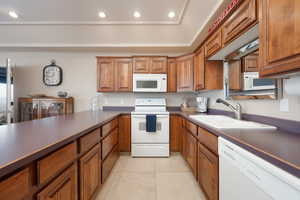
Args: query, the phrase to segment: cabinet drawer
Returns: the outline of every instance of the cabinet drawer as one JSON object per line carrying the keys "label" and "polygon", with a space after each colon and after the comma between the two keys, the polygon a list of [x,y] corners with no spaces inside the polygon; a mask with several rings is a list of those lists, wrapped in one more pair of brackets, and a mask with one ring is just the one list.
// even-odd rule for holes
{"label": "cabinet drawer", "polygon": [[62,148],[42,159],[37,162],[38,172],[38,183],[41,184],[45,182],[47,180],[55,175],[55,174],[68,165],[76,158],[77,151],[75,142],[72,143]]}
{"label": "cabinet drawer", "polygon": [[214,153],[217,155],[218,155],[218,137],[214,135],[206,130],[200,127],[198,127],[198,134],[199,142],[201,143],[208,148]]}
{"label": "cabinet drawer", "polygon": [[222,48],[222,34],[221,29],[219,30],[212,35],[205,44],[205,56],[208,57],[212,56],[214,54],[219,50]]}
{"label": "cabinet drawer", "polygon": [[118,126],[118,119],[115,119],[111,121],[104,125],[103,124],[102,131],[102,137],[104,137],[115,128]]}
{"label": "cabinet drawer", "polygon": [[118,129],[114,129],[114,131],[108,135],[105,139],[102,140],[102,160],[105,159],[105,158],[113,148],[118,142]]}
{"label": "cabinet drawer", "polygon": [[116,145],[113,150],[102,163],[102,184],[103,184],[109,175],[113,167],[119,156],[118,150],[118,146]]}
{"label": "cabinet drawer", "polygon": [[85,135],[79,139],[80,154],[81,153],[86,152],[88,150],[100,141],[100,129],[97,129]]}
{"label": "cabinet drawer", "polygon": [[26,168],[21,171],[0,182],[0,199],[19,200],[23,199],[29,192],[32,185],[33,176],[31,168]]}
{"label": "cabinet drawer", "polygon": [[71,167],[66,170],[57,178],[52,182],[44,189],[37,195],[37,200],[48,200],[52,199],[59,200],[76,200],[77,198],[77,167],[73,164]]}
{"label": "cabinet drawer", "polygon": [[256,0],[245,0],[235,12],[227,19],[222,28],[223,40],[224,44],[227,44],[233,40],[248,29],[254,22],[256,22],[257,17]]}
{"label": "cabinet drawer", "polygon": [[193,135],[197,137],[197,126],[191,122],[187,120],[186,119],[186,124],[185,125],[187,130],[193,134]]}

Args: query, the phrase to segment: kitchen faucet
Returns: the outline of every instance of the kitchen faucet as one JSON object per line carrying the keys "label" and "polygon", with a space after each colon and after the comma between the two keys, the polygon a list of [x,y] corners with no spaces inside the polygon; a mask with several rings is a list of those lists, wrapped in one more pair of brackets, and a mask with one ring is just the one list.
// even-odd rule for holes
{"label": "kitchen faucet", "polygon": [[242,113],[241,111],[242,109],[240,104],[236,104],[235,106],[231,104],[227,101],[224,100],[220,98],[219,97],[216,101],[216,103],[221,103],[228,107],[233,111],[234,111],[235,115],[235,118],[239,120],[243,119],[242,118]]}

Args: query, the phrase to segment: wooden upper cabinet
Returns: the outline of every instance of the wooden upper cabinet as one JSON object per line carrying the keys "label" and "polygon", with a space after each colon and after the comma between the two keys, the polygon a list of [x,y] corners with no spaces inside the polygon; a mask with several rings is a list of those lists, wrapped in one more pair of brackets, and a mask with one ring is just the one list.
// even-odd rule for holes
{"label": "wooden upper cabinet", "polygon": [[107,58],[103,58],[98,59],[97,73],[98,77],[98,85],[97,83],[98,92],[113,92],[115,89],[115,81],[114,77],[115,71],[113,59]]}
{"label": "wooden upper cabinet", "polygon": [[241,90],[243,86],[242,83],[242,73],[241,60],[238,60],[234,61],[230,61],[229,64],[229,89],[232,90]]}
{"label": "wooden upper cabinet", "polygon": [[172,58],[173,59],[168,59],[168,71],[167,76],[168,78],[167,77],[168,83],[168,92],[176,92],[177,90],[177,70],[176,59]]}
{"label": "wooden upper cabinet", "polygon": [[216,52],[222,48],[222,33],[221,29],[220,29],[216,31],[213,35],[209,37],[205,44],[205,53],[206,57],[209,57],[216,53]]}
{"label": "wooden upper cabinet", "polygon": [[132,59],[130,58],[121,58],[119,59],[115,59],[114,63],[115,69],[115,90],[117,91],[124,92],[128,92],[132,91],[132,86],[133,68]]}
{"label": "wooden upper cabinet", "polygon": [[300,0],[286,0],[282,1],[274,0],[265,0],[260,2],[260,33],[260,75],[265,77],[269,77],[274,75],[283,74],[288,74],[296,71],[300,71]]}
{"label": "wooden upper cabinet", "polygon": [[205,90],[219,90],[223,89],[223,62],[221,61],[206,61],[205,66]]}
{"label": "wooden upper cabinet", "polygon": [[222,27],[223,43],[225,45],[227,44],[238,37],[241,33],[245,32],[249,27],[257,22],[257,4],[256,0],[244,0],[242,3],[225,22]]}
{"label": "wooden upper cabinet", "polygon": [[152,57],[150,63],[150,73],[161,73],[159,74],[167,73],[167,57]]}
{"label": "wooden upper cabinet", "polygon": [[193,59],[194,55],[192,54],[193,55],[184,56],[177,59],[177,91],[180,92],[184,92],[193,91],[194,86],[193,83],[193,78],[194,61]]}
{"label": "wooden upper cabinet", "polygon": [[77,194],[77,169],[76,165],[72,165],[71,167],[64,172],[57,178],[52,182],[37,195],[37,200],[76,200],[78,199]]}
{"label": "wooden upper cabinet", "polygon": [[197,91],[201,90],[205,88],[205,54],[204,49],[202,46],[196,53],[194,57],[194,90]]}
{"label": "wooden upper cabinet", "polygon": [[259,60],[258,61],[259,57],[258,52],[255,52],[242,58],[243,70],[245,72],[259,72],[259,68],[258,64]]}
{"label": "wooden upper cabinet", "polygon": [[150,57],[134,57],[133,59],[133,63],[134,73],[147,73],[149,72],[150,64]]}

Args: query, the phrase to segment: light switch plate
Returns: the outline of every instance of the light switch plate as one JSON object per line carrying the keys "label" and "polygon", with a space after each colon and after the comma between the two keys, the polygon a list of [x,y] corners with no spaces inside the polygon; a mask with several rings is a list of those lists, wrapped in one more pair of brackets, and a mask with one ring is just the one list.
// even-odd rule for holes
{"label": "light switch plate", "polygon": [[286,97],[285,99],[280,100],[280,111],[283,112],[289,112],[289,101]]}

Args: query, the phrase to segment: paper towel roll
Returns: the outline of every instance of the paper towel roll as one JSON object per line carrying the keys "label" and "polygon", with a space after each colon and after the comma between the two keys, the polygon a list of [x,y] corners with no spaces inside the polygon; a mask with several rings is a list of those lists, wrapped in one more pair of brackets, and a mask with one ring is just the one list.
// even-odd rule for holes
{"label": "paper towel roll", "polygon": [[300,96],[300,77],[292,77],[294,78],[287,79],[285,82],[284,87],[286,94],[293,96]]}

